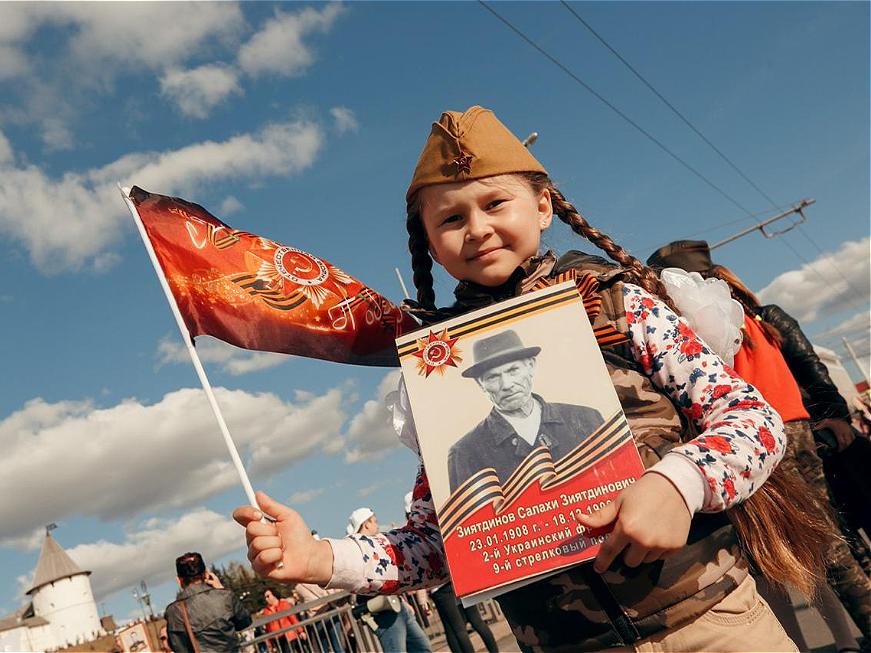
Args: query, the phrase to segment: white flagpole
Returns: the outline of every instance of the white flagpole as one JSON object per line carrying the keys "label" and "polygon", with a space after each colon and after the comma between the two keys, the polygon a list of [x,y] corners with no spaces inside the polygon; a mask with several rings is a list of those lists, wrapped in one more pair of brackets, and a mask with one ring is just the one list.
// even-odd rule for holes
{"label": "white flagpole", "polygon": [[398,267],[395,267],[395,272],[398,279],[405,298],[405,299],[409,299],[410,297],[409,293],[405,284],[404,280]]}
{"label": "white flagpole", "polygon": [[224,419],[194,345],[164,274],[160,266],[154,250],[134,203],[129,198],[130,189],[117,185],[130,211],[152,264],[171,309],[192,362],[201,383],[217,420],[226,445],[251,506],[258,507],[255,497],[253,488],[248,477]]}

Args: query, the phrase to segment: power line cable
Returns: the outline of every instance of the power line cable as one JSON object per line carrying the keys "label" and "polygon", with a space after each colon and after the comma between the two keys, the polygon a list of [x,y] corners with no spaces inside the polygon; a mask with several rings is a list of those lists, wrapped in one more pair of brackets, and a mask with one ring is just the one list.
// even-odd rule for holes
{"label": "power line cable", "polygon": [[593,88],[547,51],[508,20],[496,11],[484,0],[478,0],[481,5],[522,39],[550,61],[596,98],[684,167],[730,202],[748,215],[752,215],[750,211],[739,202],[678,155]]}
{"label": "power line cable", "polygon": [[[776,201],[750,178],[723,152],[708,138],[650,82],[628,61],[571,6],[564,0],[560,0],[562,5],[605,47],[640,81],[723,160],[774,207],[778,209]],[[830,258],[827,263],[848,285],[856,294],[861,294],[852,284],[840,268]],[[799,230],[802,234],[817,250],[821,254],[825,254],[814,240],[799,225]]]}
{"label": "power line cable", "polygon": [[[812,262],[809,261],[802,255],[798,251],[785,237],[777,239],[782,243],[803,263],[805,267],[816,275],[824,284],[829,285],[831,284],[831,280],[826,278],[813,266]],[[847,297],[846,302],[847,306],[855,306],[857,301],[861,301],[859,297],[854,295],[853,297]],[[849,289],[853,290],[852,288],[847,281]]]}
{"label": "power line cable", "polygon": [[586,21],[564,0],[560,3],[615,56],[652,92],[695,133],[709,146],[736,172],[776,208],[777,204],[769,195],[756,184],[725,154],[713,143],[681,112],[667,99],[639,72]]}
{"label": "power line cable", "polygon": [[[729,226],[740,223],[745,222],[749,219],[754,219],[774,212],[771,208],[765,210],[756,212],[751,215],[723,222],[719,222],[712,226],[702,230],[686,235],[685,238],[689,239],[698,237]],[[647,245],[643,247],[634,248],[639,251],[649,251],[665,244],[661,241],[656,243]],[[783,211],[785,207],[777,207],[777,211]]]}
{"label": "power line cable", "polygon": [[868,324],[861,324],[854,327],[835,333],[825,334],[827,333],[819,334],[815,334],[813,337],[819,340],[825,341],[837,339],[844,337],[856,338],[860,336],[852,334],[859,334],[868,335]]}
{"label": "power line cable", "polygon": [[[850,289],[858,295],[861,296],[863,293],[855,288],[851,282],[831,258],[827,258],[826,261],[838,274],[847,284]],[[800,225],[798,228],[799,233],[815,248],[819,254],[825,257],[825,253],[822,249]]]}
{"label": "power line cable", "polygon": [[[579,77],[571,70],[483,0],[478,0],[481,5],[522,39],[555,65],[596,98],[688,170],[737,207],[746,213],[748,217],[754,216],[749,210],[682,158]],[[776,202],[747,177],[717,148],[644,79],[597,34],[591,29],[596,36],[630,68],[663,101],[673,110],[707,143],[735,169],[744,179],[767,199],[773,206],[777,207]],[[825,283],[829,283],[791,244],[786,243],[789,249]],[[562,3],[578,18],[577,14],[564,2]]]}

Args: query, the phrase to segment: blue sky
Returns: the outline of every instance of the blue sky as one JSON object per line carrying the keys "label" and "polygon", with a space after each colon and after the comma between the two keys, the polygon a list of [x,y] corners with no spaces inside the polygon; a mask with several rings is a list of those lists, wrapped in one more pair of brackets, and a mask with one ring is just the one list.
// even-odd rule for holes
{"label": "blue sky", "polygon": [[[410,279],[404,234],[404,192],[431,121],[443,110],[488,105],[521,137],[538,130],[534,152],[591,222],[642,258],[667,241],[687,237],[722,238],[753,222],[747,214],[681,166],[476,3],[227,4],[0,4],[0,161],[0,336],[5,344],[0,389],[0,524],[0,614],[18,609],[36,561],[43,524],[58,522],[57,539],[92,575],[97,600],[120,621],[139,612],[130,590],[145,578],[160,608],[174,597],[172,559],[186,550],[199,550],[212,560],[244,559],[243,535],[228,517],[244,500],[166,304],[114,182],[198,201],[230,224],[321,255],[395,300],[401,298],[393,266]],[[869,7],[867,3],[582,3],[572,7],[780,206],[815,197],[806,225],[772,241],[755,234],[719,249],[716,258],[739,273],[750,286],[796,315],[819,343],[838,349],[842,332],[867,359],[869,288]],[[338,535],[353,508],[370,504],[385,522],[401,519],[403,494],[411,487],[416,463],[388,431],[377,399],[395,379],[390,372],[238,350],[207,339],[199,347],[255,486],[295,504],[321,534]],[[722,161],[558,3],[504,3],[493,8],[753,214],[773,215],[772,205]],[[557,225],[545,237],[557,250],[593,248]],[[440,301],[449,301],[452,282],[438,278]]]}

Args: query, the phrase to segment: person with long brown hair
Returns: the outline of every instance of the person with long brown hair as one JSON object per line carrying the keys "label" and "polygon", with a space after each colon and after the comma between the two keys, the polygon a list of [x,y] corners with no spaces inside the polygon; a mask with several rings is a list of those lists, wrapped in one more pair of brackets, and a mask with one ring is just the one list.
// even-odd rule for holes
{"label": "person with long brown hair", "polygon": [[[704,651],[797,650],[756,590],[742,546],[750,548],[777,580],[813,587],[823,553],[812,536],[792,543],[789,527],[814,529],[798,507],[784,508],[784,487],[771,475],[785,448],[782,420],[756,390],[724,364],[670,308],[666,292],[655,273],[590,224],[554,185],[543,166],[489,110],[474,106],[464,112],[445,112],[433,126],[407,191],[407,227],[417,299],[408,309],[426,325],[526,292],[539,282],[552,282],[565,273],[594,279],[602,302],[593,327],[608,325],[626,337],[603,347],[603,356],[647,471],[599,512],[576,517],[584,527],[612,527],[593,564],[581,564],[497,597],[522,651],[558,652],[603,650]],[[408,525],[385,533],[313,542],[300,514],[260,493],[258,506],[277,521],[260,523],[261,512],[249,506],[237,509],[233,517],[245,527],[250,559],[257,574],[288,582],[301,579],[360,592],[392,593],[442,582],[447,578],[442,542],[424,467],[420,467]],[[542,233],[555,216],[610,257],[611,261],[574,251],[561,256],[540,251]],[[438,309],[431,275],[434,261],[458,281],[453,306]],[[747,508],[736,530],[724,512],[741,505]],[[756,523],[766,523],[769,532],[753,531]]]}
{"label": "person with long brown hair", "polygon": [[[787,451],[779,467],[794,478],[803,480],[812,498],[808,504],[798,496],[788,497],[792,504],[801,501],[825,520],[826,552],[826,573],[829,586],[820,587],[817,605],[835,637],[839,651],[857,651],[856,642],[851,633],[842,610],[832,595],[833,590],[865,637],[864,646],[871,645],[871,581],[857,558],[863,558],[867,568],[868,551],[857,534],[843,531],[849,528],[844,520],[839,520],[814,439],[811,418],[815,429],[831,429],[841,449],[848,447],[854,437],[849,420],[850,414],[845,401],[839,394],[826,369],[796,321],[777,305],[761,305],[756,296],[733,271],[712,261],[706,241],[679,240],[662,247],[648,258],[648,264],[657,269],[673,267],[697,273],[704,279],[719,279],[727,284],[733,297],[744,309],[743,341],[735,357],[734,369],[756,387],[779,412],[784,420],[787,435]],[[787,594],[769,596],[777,600],[778,613],[794,641],[800,639],[800,631],[793,615],[783,609],[789,607]],[[848,539],[856,543],[853,550],[847,545]]]}

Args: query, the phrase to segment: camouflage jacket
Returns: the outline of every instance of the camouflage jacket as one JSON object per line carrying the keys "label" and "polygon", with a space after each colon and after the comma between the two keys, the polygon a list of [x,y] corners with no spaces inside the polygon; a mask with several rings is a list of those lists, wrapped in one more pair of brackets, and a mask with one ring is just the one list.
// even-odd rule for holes
{"label": "camouflage jacket", "polygon": [[[687,546],[670,559],[633,568],[617,563],[601,576],[587,563],[497,598],[520,645],[530,651],[584,651],[628,644],[655,634],[659,631],[688,623],[718,602],[745,578],[747,570],[732,529],[723,512],[709,515],[699,514],[694,518]],[[674,447],[695,434],[692,424],[682,417],[673,403],[654,387],[635,361],[627,343],[602,349],[606,364],[646,468],[652,466]],[[570,252],[554,264],[548,275],[555,275],[570,268],[578,268],[597,273],[603,302],[602,309],[593,324],[594,329],[609,322],[624,333],[628,330],[620,279],[623,270],[597,257]],[[469,284],[458,289],[458,304],[468,306],[482,300]]]}
{"label": "camouflage jacket", "polygon": [[[538,278],[554,276],[572,267],[595,273],[599,282],[603,308],[593,324],[594,329],[608,322],[624,334],[641,325],[646,337],[601,350],[646,468],[655,465],[669,452],[679,452],[698,466],[708,485],[703,511],[695,514],[686,547],[667,560],[629,568],[617,562],[601,576],[586,563],[497,598],[523,651],[588,651],[629,644],[662,631],[690,623],[731,592],[747,576],[747,565],[723,509],[750,493],[770,473],[785,448],[782,421],[750,385],[740,379],[707,349],[685,323],[640,289],[622,284],[622,269],[598,257],[574,252],[518,273],[498,289],[460,283],[454,307],[420,314],[430,324],[523,292]],[[408,526],[387,533],[331,540],[335,554],[333,585],[352,590],[391,592],[438,583],[447,575],[426,475],[420,471]],[[646,335],[653,327],[646,312],[666,311],[668,334]],[[711,473],[707,465],[728,457],[728,464]],[[363,579],[354,568],[360,557],[365,561]],[[680,359],[680,369],[668,366]],[[650,381],[656,375],[660,388]],[[745,440],[740,446],[731,440]]]}

